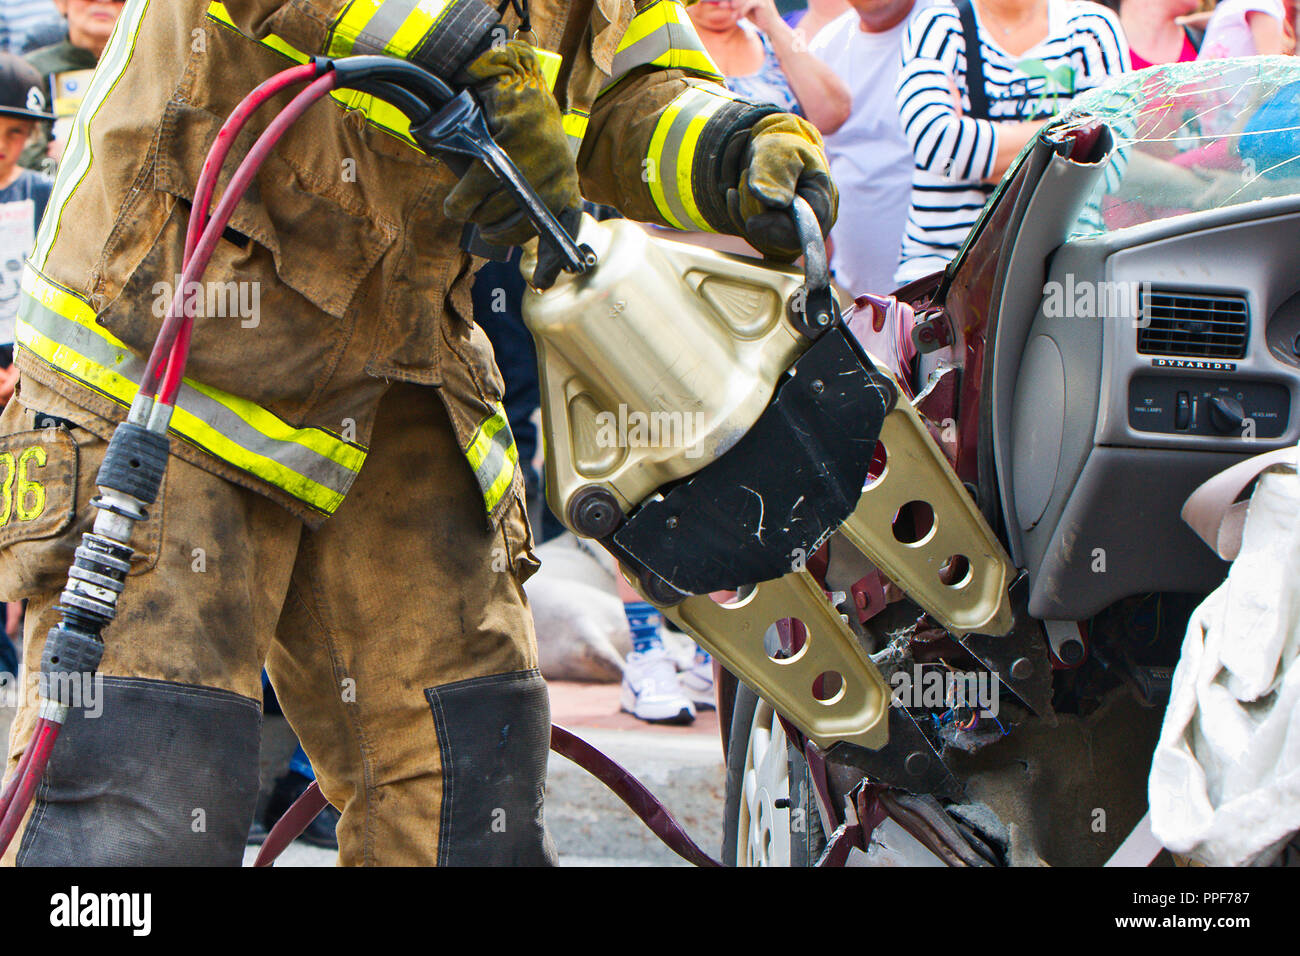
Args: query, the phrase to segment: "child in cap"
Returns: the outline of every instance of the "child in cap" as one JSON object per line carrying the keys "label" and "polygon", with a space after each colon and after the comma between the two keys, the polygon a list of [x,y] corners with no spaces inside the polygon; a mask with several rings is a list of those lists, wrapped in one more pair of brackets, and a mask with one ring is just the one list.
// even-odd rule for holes
{"label": "child in cap", "polygon": [[51,178],[20,167],[19,159],[39,120],[54,119],[48,110],[41,75],[22,59],[10,54],[0,54],[0,406],[8,403],[18,375],[12,364],[22,267],[34,245],[36,230],[44,213],[53,185]]}
{"label": "child in cap", "polygon": [[[19,374],[13,363],[15,328],[23,263],[33,249],[36,229],[44,213],[53,185],[49,178],[21,167],[19,159],[39,120],[53,119],[47,108],[40,74],[20,57],[0,53],[0,408],[9,402]],[[17,657],[9,635],[21,632],[21,603],[0,607],[4,633],[0,633],[0,672],[16,673]]]}

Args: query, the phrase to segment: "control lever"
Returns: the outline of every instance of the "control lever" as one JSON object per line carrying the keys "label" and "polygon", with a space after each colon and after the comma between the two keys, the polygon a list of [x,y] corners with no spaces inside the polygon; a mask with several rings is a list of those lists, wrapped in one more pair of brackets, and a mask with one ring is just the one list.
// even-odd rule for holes
{"label": "control lever", "polygon": [[559,255],[561,266],[567,272],[583,274],[597,263],[596,255],[588,246],[579,244],[541,201],[510,158],[490,136],[482,110],[467,89],[453,97],[423,124],[411,126],[411,134],[425,151],[442,151],[480,159],[513,195],[543,240],[550,243]]}

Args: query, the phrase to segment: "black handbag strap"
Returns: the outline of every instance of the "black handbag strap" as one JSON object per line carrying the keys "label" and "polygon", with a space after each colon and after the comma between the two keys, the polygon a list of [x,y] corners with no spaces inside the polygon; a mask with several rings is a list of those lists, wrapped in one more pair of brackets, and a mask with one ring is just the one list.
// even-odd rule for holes
{"label": "black handbag strap", "polygon": [[967,85],[970,104],[970,117],[978,119],[990,119],[989,107],[985,83],[984,64],[972,0],[957,0],[955,5],[960,17],[965,43]]}

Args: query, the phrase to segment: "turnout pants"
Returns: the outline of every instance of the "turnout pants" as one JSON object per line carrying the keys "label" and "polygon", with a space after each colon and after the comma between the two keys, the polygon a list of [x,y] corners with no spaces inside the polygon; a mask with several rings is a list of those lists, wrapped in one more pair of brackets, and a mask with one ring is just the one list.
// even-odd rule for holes
{"label": "turnout pants", "polygon": [[[137,561],[106,637],[101,679],[83,688],[83,706],[71,712],[30,812],[3,862],[20,865],[239,865],[257,799],[263,665],[331,803],[341,810],[338,834],[342,864],[543,864],[555,859],[541,816],[550,713],[522,582],[535,566],[521,501],[514,500],[499,527],[489,530],[480,493],[434,388],[395,384],[382,400],[366,464],[336,515],[314,532],[265,497],[171,457],[160,500],[134,532]],[[28,598],[20,708],[10,735],[7,773],[13,773],[37,719],[34,678],[74,548],[93,521],[94,480],[111,428],[28,378],[0,419],[0,518],[0,598]]]}

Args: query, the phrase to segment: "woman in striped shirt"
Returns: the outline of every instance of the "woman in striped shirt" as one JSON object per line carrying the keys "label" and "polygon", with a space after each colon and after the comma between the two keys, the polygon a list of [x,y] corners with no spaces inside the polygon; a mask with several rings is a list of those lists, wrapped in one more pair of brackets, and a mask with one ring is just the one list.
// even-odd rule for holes
{"label": "woman in striped shirt", "polygon": [[[1074,95],[1104,84],[1108,77],[1127,71],[1130,52],[1114,13],[1085,0],[966,0],[953,6],[934,6],[919,11],[909,25],[902,46],[902,68],[897,86],[900,119],[915,158],[911,205],[896,280],[900,285],[944,268],[957,252],[999,178],[1045,121],[1068,106]],[[968,65],[968,43],[978,43],[979,60]]]}

